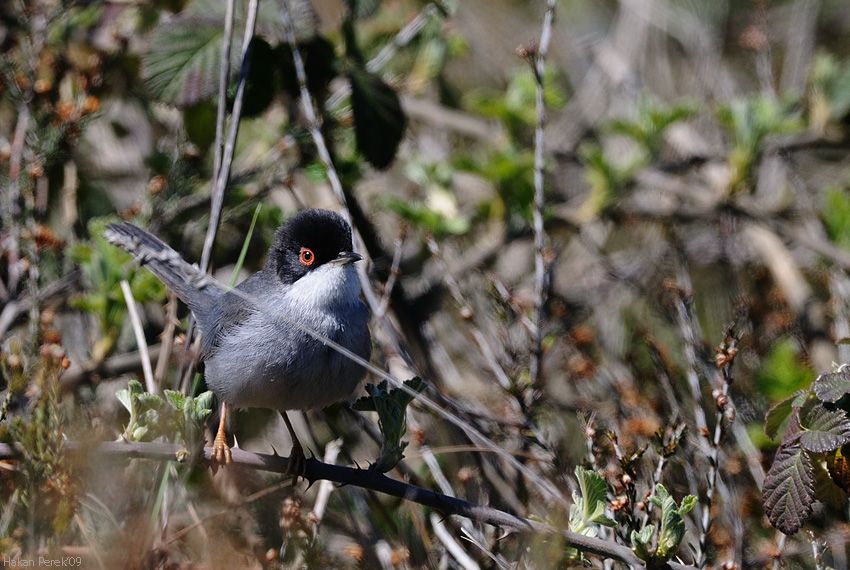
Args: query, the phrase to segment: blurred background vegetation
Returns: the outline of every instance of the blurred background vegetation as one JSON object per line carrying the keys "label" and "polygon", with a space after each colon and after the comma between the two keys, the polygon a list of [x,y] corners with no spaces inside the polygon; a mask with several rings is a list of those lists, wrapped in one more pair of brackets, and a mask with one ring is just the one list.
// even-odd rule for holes
{"label": "blurred background vegetation", "polygon": [[[224,283],[259,269],[278,223],[303,207],[342,208],[314,139],[325,140],[364,251],[373,294],[373,363],[401,378],[424,377],[431,396],[535,471],[532,481],[444,421],[412,403],[404,461],[390,475],[515,513],[575,529],[568,509],[540,490],[540,481],[589,501],[580,465],[597,472],[613,530],[581,520],[581,532],[639,548],[633,536],[658,518],[647,497],[659,481],[678,503],[686,528],[678,554],[685,563],[721,567],[847,567],[847,496],[838,465],[846,433],[815,460],[817,502],[797,505],[805,530],[787,538],[771,526],[760,492],[779,442],[763,430],[766,410],[850,359],[850,11],[845,0],[559,0],[543,76],[533,71],[546,3],[505,0],[288,0],[295,38],[289,38],[280,0],[261,0],[254,38],[242,46],[249,2],[237,0],[226,103],[231,113],[241,97],[241,121],[210,268]],[[324,511],[313,511],[320,486],[289,488],[279,476],[228,468],[219,472],[140,460],[116,462],[66,452],[66,440],[91,444],[125,436],[183,441],[190,428],[136,431],[166,415],[164,404],[137,399],[143,364],[120,282],[126,280],[139,309],[157,387],[201,394],[203,381],[185,382],[187,313],[150,274],[100,237],[105,224],[123,217],[151,230],[193,262],[201,259],[214,179],[217,101],[226,1],[33,0],[0,3],[0,342],[0,441],[24,444],[24,456],[0,460],[0,552],[5,556],[80,555],[87,567],[548,568],[602,561],[582,556],[553,537],[501,536],[500,530],[459,519],[443,520],[421,507],[351,487],[335,488]],[[341,439],[338,463],[367,465],[381,446],[375,415],[339,405],[299,417],[301,440],[321,458]],[[541,377],[531,374],[535,350],[534,141],[538,82],[545,106],[544,290]],[[276,415],[258,410],[238,414],[234,428],[241,447],[251,450],[289,449]],[[301,56],[320,129],[305,114],[294,56]],[[194,402],[171,396],[173,409],[202,417]]]}

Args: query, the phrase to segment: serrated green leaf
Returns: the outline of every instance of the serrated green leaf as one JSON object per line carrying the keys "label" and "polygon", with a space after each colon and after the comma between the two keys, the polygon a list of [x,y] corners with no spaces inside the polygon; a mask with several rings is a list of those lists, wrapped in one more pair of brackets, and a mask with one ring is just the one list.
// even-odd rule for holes
{"label": "serrated green leaf", "polygon": [[405,132],[407,124],[407,120],[397,93],[378,76],[359,68],[353,68],[348,75],[351,87],[351,100],[357,148],[371,165],[378,169],[385,169],[392,163]]}
{"label": "serrated green leaf", "polygon": [[697,497],[694,495],[688,495],[682,499],[679,509],[679,513],[682,515],[686,515],[687,513],[691,512],[696,505],[698,501]]}
{"label": "serrated green leaf", "polygon": [[592,520],[594,513],[597,509],[598,503],[602,503],[603,512],[607,495],[607,487],[605,481],[599,474],[594,471],[577,466],[575,470],[575,474],[578,481],[581,494],[584,501],[584,508],[582,514],[584,520]]}
{"label": "serrated green leaf", "polygon": [[652,538],[655,531],[655,526],[650,524],[644,527],[639,531],[632,531],[630,536],[633,550],[638,557],[643,560],[648,561],[654,558],[654,552],[651,547]]}
{"label": "serrated green leaf", "polygon": [[[150,38],[150,48],[142,57],[142,76],[149,91],[157,99],[180,106],[192,106],[208,99],[217,91],[219,80],[219,64],[223,31],[221,20],[206,16],[178,16],[158,26]],[[238,58],[239,48],[231,50]]]}
{"label": "serrated green leaf", "polygon": [[141,394],[145,393],[144,387],[139,381],[135,379],[128,380],[128,387],[129,393],[131,397],[136,397]]}
{"label": "serrated green leaf", "polygon": [[816,405],[808,412],[802,425],[803,431],[800,436],[800,444],[806,450],[817,453],[822,453],[835,450],[850,440],[850,423],[845,412],[838,410],[828,410],[820,405]]}
{"label": "serrated green leaf", "polygon": [[814,383],[812,388],[817,396],[821,401],[831,403],[835,402],[845,395],[850,393],[850,372],[844,371],[840,372],[827,373],[820,375]]}
{"label": "serrated green leaf", "polygon": [[161,397],[154,394],[145,392],[140,394],[136,397],[140,410],[144,410],[147,411],[160,409],[164,403]]}
{"label": "serrated green leaf", "polygon": [[763,502],[766,513],[772,525],[787,535],[795,534],[811,514],[815,492],[814,487],[812,458],[801,446],[798,439],[794,438],[783,443],[778,450],[764,481],[763,492]]}
{"label": "serrated green leaf", "polygon": [[[190,106],[209,99],[217,92],[219,84],[219,70],[225,11],[225,3],[217,0],[194,0],[179,14],[159,24],[151,34],[150,47],[142,58],[142,76],[151,94],[158,99],[180,106]],[[268,42],[279,43],[285,41],[285,29],[278,2],[265,2],[260,4],[256,28],[256,37]],[[295,29],[296,41],[304,41],[315,36],[318,22],[310,0],[286,0]],[[246,8],[244,3],[237,3],[234,20],[230,67],[234,75],[239,70]],[[264,107],[261,100],[257,99],[253,111]],[[268,93],[258,91],[256,95],[266,97]],[[268,69],[264,69],[265,77],[272,76]]]}
{"label": "serrated green leaf", "polygon": [[179,392],[171,390],[164,390],[164,394],[167,401],[175,410],[182,411],[184,408],[187,400],[186,396]]}

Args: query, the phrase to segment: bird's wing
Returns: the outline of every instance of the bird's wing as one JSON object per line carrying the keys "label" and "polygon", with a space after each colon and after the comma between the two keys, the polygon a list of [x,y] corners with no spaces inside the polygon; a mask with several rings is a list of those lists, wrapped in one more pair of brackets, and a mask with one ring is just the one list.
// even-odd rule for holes
{"label": "bird's wing", "polygon": [[254,297],[260,300],[263,296],[266,279],[263,269],[240,283],[236,288],[239,292],[229,291],[224,294],[215,313],[211,317],[211,323],[210,330],[205,332],[202,344],[202,354],[205,359],[218,345],[221,339],[226,337],[233,329],[243,323],[255,312],[259,310],[253,302],[244,296]]}

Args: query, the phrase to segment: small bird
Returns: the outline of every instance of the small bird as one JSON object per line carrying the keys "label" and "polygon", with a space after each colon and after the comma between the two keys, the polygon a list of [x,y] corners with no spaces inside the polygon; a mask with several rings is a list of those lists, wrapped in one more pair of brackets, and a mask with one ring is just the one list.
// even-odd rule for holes
{"label": "small bird", "polygon": [[306,458],[285,411],[319,408],[351,397],[366,371],[363,367],[289,322],[296,321],[330,339],[366,360],[371,352],[368,309],[360,298],[360,284],[354,263],[362,257],[353,251],[351,226],[339,215],[326,210],[305,210],[286,221],[277,231],[264,267],[238,285],[235,292],[226,290],[201,275],[197,267],[189,264],[175,251],[152,234],[128,222],[109,225],[104,235],[113,244],[126,250],[164,282],[192,311],[202,334],[201,357],[205,364],[205,381],[221,402],[220,422],[213,446],[213,459],[220,464],[231,463],[231,452],[226,440],[225,428],[228,406],[279,409],[293,442],[289,471],[294,475],[303,474]]}

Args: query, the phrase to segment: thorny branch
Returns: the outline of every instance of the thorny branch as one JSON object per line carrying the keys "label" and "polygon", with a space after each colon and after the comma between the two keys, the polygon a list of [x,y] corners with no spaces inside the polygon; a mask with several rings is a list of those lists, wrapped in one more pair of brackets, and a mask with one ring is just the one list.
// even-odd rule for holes
{"label": "thorny branch", "polygon": [[[644,563],[627,547],[564,530],[548,524],[524,518],[496,509],[479,505],[390,478],[375,471],[332,464],[309,458],[306,463],[304,478],[311,482],[322,480],[368,489],[413,502],[431,508],[447,515],[457,515],[477,521],[515,531],[559,535],[569,545],[589,553],[617,560],[633,567],[645,567]],[[68,451],[129,459],[140,458],[164,461],[181,461],[190,455],[182,445],[166,443],[146,443],[104,442],[92,448],[72,442],[67,442],[63,445]],[[233,466],[286,474],[290,458],[283,456],[253,453],[235,447],[232,451]],[[17,445],[0,444],[0,459],[14,459],[21,455]],[[212,446],[203,449],[204,461],[209,462],[212,456]],[[672,562],[668,567],[684,570],[692,567]]]}

